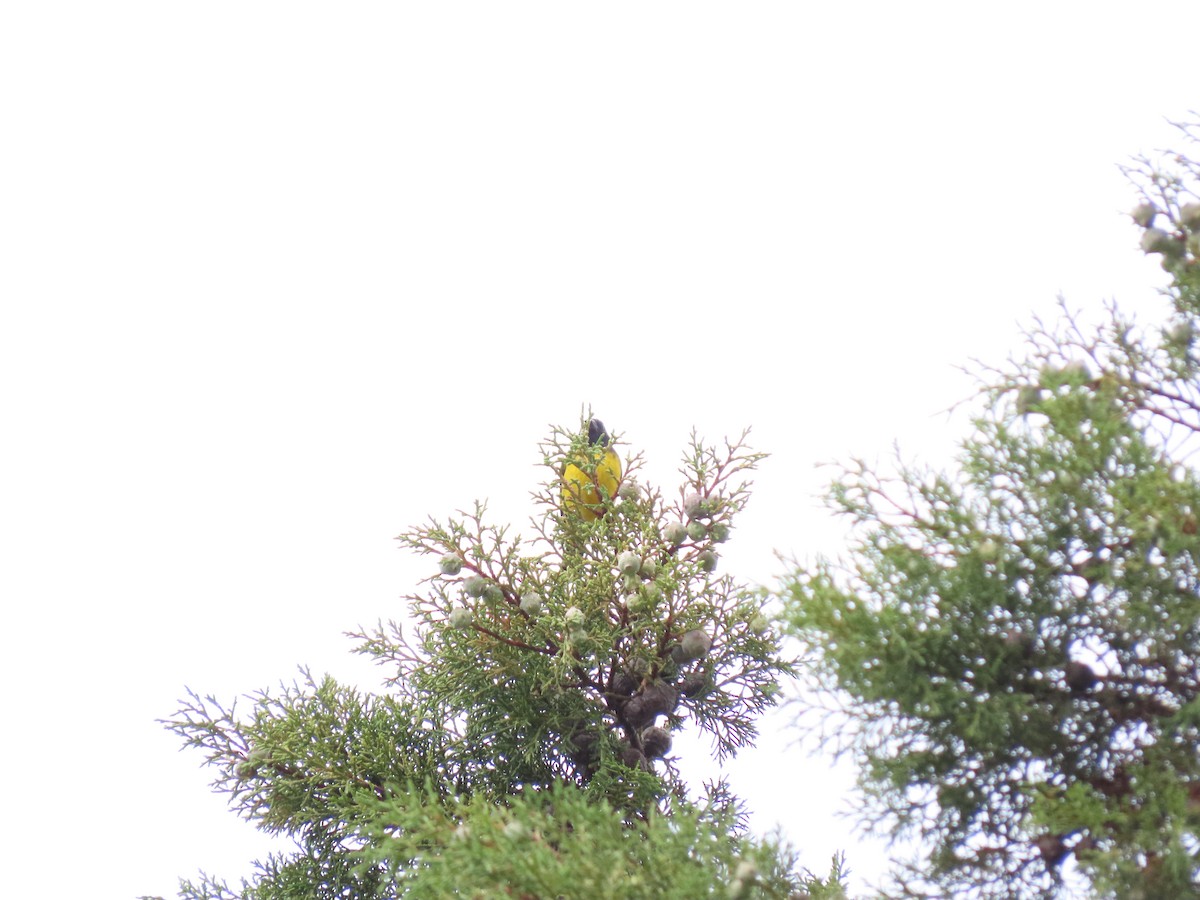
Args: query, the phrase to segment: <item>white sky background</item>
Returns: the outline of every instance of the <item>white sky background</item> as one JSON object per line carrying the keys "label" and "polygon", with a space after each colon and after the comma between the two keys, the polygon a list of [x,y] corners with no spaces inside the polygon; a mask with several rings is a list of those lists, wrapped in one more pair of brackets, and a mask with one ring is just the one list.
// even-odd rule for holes
{"label": "white sky background", "polygon": [[[1156,3],[1152,17],[1128,4],[619,4],[513,3],[361,4],[13,3],[0,12],[0,328],[2,673],[8,690],[3,758],[9,826],[6,896],[173,896],[177,879],[203,869],[237,879],[268,844],[206,788],[211,776],[154,720],[172,714],[185,686],[226,699],[292,678],[301,662],[373,690],[384,675],[352,655],[343,631],[405,613],[399,598],[430,570],[391,541],[402,528],[490,497],[493,516],[527,532],[540,438],[590,405],[669,487],[691,427],[716,440],[752,425],[754,446],[771,453],[721,567],[769,585],[782,568],[773,553],[838,552],[840,530],[814,498],[828,474],[816,462],[887,454],[892,441],[924,460],[945,460],[966,425],[941,413],[973,387],[954,367],[972,357],[1001,361],[1034,310],[1052,317],[1056,292],[1089,309],[1110,297],[1153,316],[1162,272],[1137,252],[1131,192],[1114,165],[1134,153],[1178,142],[1165,122],[1200,107],[1200,5]],[[841,847],[858,873],[877,874],[883,857],[836,818],[850,776],[782,746],[797,733],[773,733],[734,775],[764,831],[778,820],[816,871]]]}

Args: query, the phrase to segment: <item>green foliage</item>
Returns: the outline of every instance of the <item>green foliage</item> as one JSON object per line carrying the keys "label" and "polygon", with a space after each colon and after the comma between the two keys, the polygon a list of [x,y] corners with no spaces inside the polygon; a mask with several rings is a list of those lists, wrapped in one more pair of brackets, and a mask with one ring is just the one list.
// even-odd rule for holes
{"label": "green foliage", "polygon": [[853,520],[856,536],[849,560],[800,566],[785,585],[790,626],[806,645],[810,686],[838,701],[823,723],[825,745],[854,754],[861,766],[862,814],[874,828],[925,839],[929,857],[897,874],[892,890],[899,896],[1042,896],[1064,891],[1064,869],[1101,896],[1182,897],[1200,894],[1200,536],[1200,481],[1187,461],[1200,429],[1200,398],[1192,337],[1200,310],[1196,254],[1200,209],[1189,205],[1200,169],[1178,157],[1174,174],[1144,167],[1157,212],[1134,211],[1144,229],[1159,215],[1169,223],[1168,237],[1151,243],[1172,276],[1173,319],[1163,330],[1140,331],[1112,308],[1107,323],[1089,334],[1069,314],[1054,330],[1039,324],[1029,333],[1027,356],[983,373],[985,405],[951,475],[900,465],[895,476],[883,477],[860,461],[849,467],[830,493],[833,506]]}
{"label": "green foliage", "polygon": [[[793,871],[795,861],[787,851],[772,844],[726,839],[734,824],[721,814],[680,805],[668,816],[654,814],[630,826],[607,804],[594,802],[575,788],[560,784],[543,791],[521,793],[502,806],[477,799],[445,805],[417,794],[401,795],[381,808],[381,831],[362,856],[391,868],[405,897],[419,898],[512,896],[517,897],[677,898],[683,900],[713,895],[715,886],[732,884],[740,871],[756,897],[789,898],[798,887]],[[810,884],[819,891],[823,883],[809,876]]]}
{"label": "green foliage", "polygon": [[[710,786],[700,805],[688,800],[670,750],[672,733],[690,720],[710,735],[719,758],[753,742],[757,714],[775,702],[779,679],[792,671],[762,619],[758,595],[718,568],[717,551],[749,497],[747,476],[761,457],[736,440],[719,451],[694,439],[683,464],[685,483],[673,503],[635,481],[641,459],[631,458],[616,492],[598,481],[604,450],[579,433],[556,429],[544,448],[549,477],[536,498],[542,509],[530,542],[486,521],[486,508],[407,530],[398,539],[404,547],[431,558],[433,573],[412,596],[407,626],[390,622],[357,634],[358,650],[387,667],[389,694],[370,696],[304,672],[301,683],[252,696],[248,716],[192,693],[167,726],[203,754],[235,810],[265,831],[293,838],[297,851],[261,862],[257,876],[234,890],[213,877],[182,883],[181,896],[190,900],[411,897],[743,897],[840,896],[841,862],[822,880],[800,872],[787,848],[743,834],[737,802],[722,785]],[[564,503],[561,472],[569,459],[596,485],[595,504]]]}

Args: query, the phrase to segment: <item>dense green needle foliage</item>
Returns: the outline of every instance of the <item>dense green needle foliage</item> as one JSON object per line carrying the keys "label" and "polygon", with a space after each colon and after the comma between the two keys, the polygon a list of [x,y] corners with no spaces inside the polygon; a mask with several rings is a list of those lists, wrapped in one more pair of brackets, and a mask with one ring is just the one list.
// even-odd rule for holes
{"label": "dense green needle foliage", "polygon": [[992,897],[1056,896],[1084,886],[1091,896],[1170,898],[1200,896],[1200,486],[1192,460],[1200,430],[1200,391],[1194,335],[1200,311],[1200,165],[1169,154],[1130,168],[1145,192],[1133,215],[1170,277],[1171,318],[1163,327],[1140,330],[1112,307],[1105,324],[1090,332],[1065,313],[1062,325],[1031,329],[1026,354],[999,368],[981,369],[983,405],[954,472],[940,473],[903,465],[886,477],[860,461],[849,466],[831,490],[831,504],[853,521],[855,538],[847,560],[800,565],[784,587],[791,627],[804,643],[812,701],[806,715],[823,725],[826,745],[854,755],[860,765],[863,821],[890,834],[923,839],[926,857],[898,871],[888,894],[899,896]]}
{"label": "dense green needle foliage", "polygon": [[[548,476],[536,498],[541,510],[529,542],[487,521],[485,507],[408,530],[398,537],[403,547],[429,558],[431,575],[409,598],[410,619],[357,633],[358,649],[386,667],[388,693],[371,696],[308,674],[296,685],[252,696],[249,716],[193,694],[168,725],[217,769],[216,788],[229,794],[232,807],[265,831],[293,838],[297,851],[261,862],[259,875],[236,890],[208,876],[183,886],[181,897],[268,900],[395,897],[646,898],[842,896],[839,859],[826,880],[801,872],[787,848],[746,835],[737,801],[721,783],[689,796],[671,753],[672,734],[690,721],[710,736],[718,759],[753,743],[757,714],[775,702],[780,680],[792,671],[761,608],[762,597],[719,569],[718,551],[748,499],[748,476],[761,457],[740,440],[715,449],[693,439],[682,470],[685,482],[672,503],[636,481],[640,458],[627,459],[622,479],[604,458],[608,445],[590,443],[584,428],[554,431],[543,449]],[[569,461],[577,467],[575,503],[564,498],[562,474]],[[584,515],[579,485],[595,487]]]}
{"label": "dense green needle foliage", "polygon": [[[513,897],[662,898],[689,899],[735,892],[714,890],[714,886],[749,882],[742,896],[789,898],[795,896],[794,859],[789,852],[770,843],[737,842],[727,839],[737,826],[715,810],[691,810],[685,815],[651,815],[633,824],[622,821],[608,805],[595,803],[583,793],[560,783],[539,795],[522,794],[503,806],[480,800],[449,804],[436,800],[420,806],[405,796],[388,808],[386,838],[372,843],[363,856],[395,868],[398,855],[417,862],[396,874],[405,897],[494,896],[500,885]],[[814,896],[839,896],[835,891],[816,882]]]}

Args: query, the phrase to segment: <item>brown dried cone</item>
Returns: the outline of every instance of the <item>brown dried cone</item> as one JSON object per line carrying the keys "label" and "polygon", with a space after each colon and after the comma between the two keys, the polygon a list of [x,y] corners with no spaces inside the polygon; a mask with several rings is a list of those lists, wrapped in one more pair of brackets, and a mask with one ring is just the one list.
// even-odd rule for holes
{"label": "brown dried cone", "polygon": [[642,748],[646,756],[651,759],[663,757],[670,749],[672,742],[671,734],[665,729],[652,725],[641,733]]}
{"label": "brown dried cone", "polygon": [[638,732],[653,724],[659,715],[667,715],[674,711],[679,702],[679,691],[662,680],[656,680],[646,686],[624,706],[623,715],[627,724]]}
{"label": "brown dried cone", "polygon": [[594,765],[598,757],[598,750],[599,736],[591,731],[582,730],[572,735],[569,741],[571,760],[585,770],[590,770]]}
{"label": "brown dried cone", "polygon": [[1068,852],[1062,835],[1050,833],[1044,833],[1035,839],[1034,844],[1045,863],[1047,869],[1051,869],[1060,864]]}
{"label": "brown dried cone", "polygon": [[687,675],[683,678],[679,685],[679,690],[682,696],[689,699],[697,696],[705,690],[709,683],[709,679],[707,675],[703,673],[698,672]]}
{"label": "brown dried cone", "polygon": [[1065,668],[1065,679],[1070,690],[1074,693],[1084,693],[1097,683],[1097,677],[1090,665],[1083,662],[1073,660],[1068,662]]}
{"label": "brown dried cone", "polygon": [[621,672],[614,677],[612,685],[612,691],[618,695],[627,696],[632,695],[638,686],[638,680],[631,675],[625,672]]}
{"label": "brown dried cone", "polygon": [[646,703],[648,709],[655,715],[666,715],[672,713],[678,705],[679,701],[678,689],[660,679],[647,685],[642,692],[642,696]]}
{"label": "brown dried cone", "polygon": [[1110,777],[1099,776],[1087,780],[1089,784],[1103,795],[1110,797],[1125,797],[1130,793],[1132,785],[1131,777],[1124,766],[1117,766]]}
{"label": "brown dried cone", "polygon": [[642,750],[628,745],[622,752],[622,762],[627,766],[631,768],[641,768],[645,770],[649,769],[650,765],[645,755]]}
{"label": "brown dried cone", "polygon": [[1005,647],[1018,653],[1021,658],[1028,659],[1034,655],[1034,642],[1031,636],[1019,628],[1014,627],[1005,632],[1004,641]]}

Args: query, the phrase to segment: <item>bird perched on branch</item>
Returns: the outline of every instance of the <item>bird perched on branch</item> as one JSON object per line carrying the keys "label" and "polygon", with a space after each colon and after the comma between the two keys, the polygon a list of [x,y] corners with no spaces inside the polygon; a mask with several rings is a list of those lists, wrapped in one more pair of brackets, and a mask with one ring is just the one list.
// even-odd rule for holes
{"label": "bird perched on branch", "polygon": [[569,458],[563,472],[563,487],[562,498],[564,511],[578,510],[580,517],[586,521],[594,521],[604,513],[604,504],[615,496],[620,482],[622,472],[620,460],[609,444],[609,436],[602,421],[591,417],[588,426],[589,447]]}

